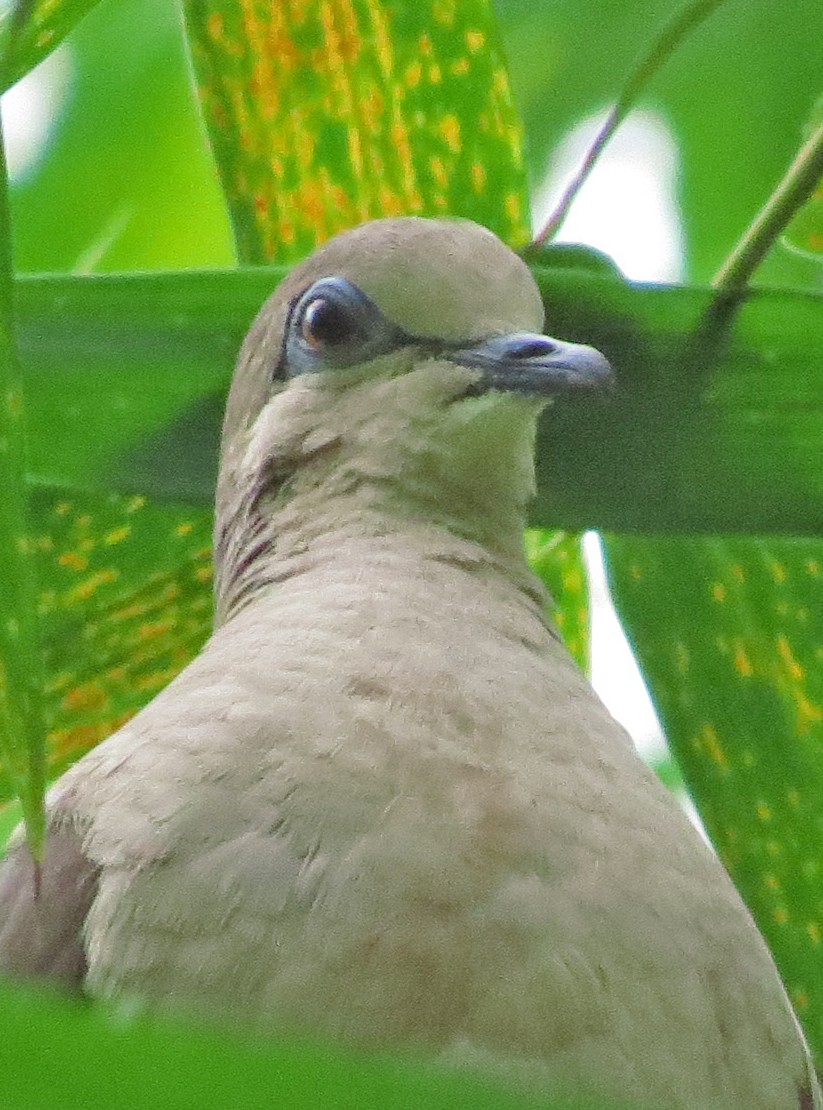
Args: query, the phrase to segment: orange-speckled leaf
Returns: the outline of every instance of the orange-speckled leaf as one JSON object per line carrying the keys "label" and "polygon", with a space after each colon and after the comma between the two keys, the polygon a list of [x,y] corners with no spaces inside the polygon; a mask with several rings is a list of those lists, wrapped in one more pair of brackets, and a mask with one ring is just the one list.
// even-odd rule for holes
{"label": "orange-speckled leaf", "polygon": [[789,991],[817,1054],[823,1053],[823,809],[823,608],[823,542],[808,540],[609,537],[606,546],[611,579],[619,612],[634,644],[672,746],[711,838],[772,948]]}
{"label": "orange-speckled leaf", "polygon": [[[211,512],[205,508],[147,502],[144,497],[90,493],[63,495],[42,489],[34,492],[31,507],[40,590],[39,613],[47,676],[44,701],[48,735],[48,778],[53,777],[120,725],[164,687],[200,648],[211,627]],[[0,769],[0,801],[7,801],[13,793],[9,777]]]}
{"label": "orange-speckled leaf", "polygon": [[512,244],[523,245],[529,232],[521,124],[513,99],[490,0],[196,0],[186,0],[187,25],[208,128],[233,221],[239,258],[250,263],[300,259],[335,232],[374,217],[401,214],[465,216],[483,222]]}

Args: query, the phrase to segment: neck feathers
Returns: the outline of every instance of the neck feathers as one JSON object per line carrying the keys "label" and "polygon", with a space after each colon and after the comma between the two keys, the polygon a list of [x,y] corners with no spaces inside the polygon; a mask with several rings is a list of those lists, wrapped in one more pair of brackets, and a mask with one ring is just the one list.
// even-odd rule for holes
{"label": "neck feathers", "polygon": [[218,624],[228,618],[266,586],[307,569],[321,559],[334,557],[336,540],[381,541],[390,537],[417,547],[421,558],[466,557],[467,565],[479,558],[532,593],[535,585],[525,562],[522,537],[527,503],[533,491],[533,446],[536,411],[513,398],[482,398],[445,408],[381,405],[375,390],[368,393],[369,405],[351,406],[351,388],[336,404],[309,388],[277,399],[262,412],[252,428],[223,455],[218,494],[218,519],[215,534]]}

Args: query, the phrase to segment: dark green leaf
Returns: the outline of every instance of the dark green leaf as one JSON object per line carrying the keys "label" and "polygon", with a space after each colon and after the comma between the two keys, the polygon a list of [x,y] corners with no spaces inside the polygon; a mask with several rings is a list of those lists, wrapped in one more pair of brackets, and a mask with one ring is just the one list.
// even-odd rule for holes
{"label": "dark green leaf", "polygon": [[[234,272],[99,278],[25,279],[18,286],[27,400],[32,416],[32,466],[41,492],[36,499],[38,554],[49,665],[49,708],[52,768],[61,767],[131,713],[196,649],[208,627],[208,594],[205,565],[222,394],[241,333],[283,271],[260,269]],[[823,466],[809,473],[805,464],[823,449],[823,416],[814,404],[815,378],[823,364],[823,327],[816,297],[760,293],[746,310],[738,337],[711,378],[678,370],[683,332],[696,325],[707,299],[700,291],[636,287],[579,273],[540,271],[553,331],[603,342],[622,374],[616,399],[591,406],[558,406],[545,420],[540,458],[541,488],[533,519],[546,523],[638,528],[732,525],[814,530],[819,519],[818,485]],[[138,608],[159,606],[170,589],[177,598],[170,627],[149,642],[135,671],[129,655],[145,621]],[[582,656],[581,595],[564,594],[562,619],[573,648]],[[149,503],[135,513],[130,495],[148,496]],[[120,544],[106,540],[126,528],[128,539]],[[75,663],[76,643],[83,643],[87,658]],[[193,527],[168,545],[167,539],[189,523]],[[778,388],[784,406],[777,410],[773,394]]]}
{"label": "dark green leaf", "polygon": [[590,276],[537,271],[547,309],[547,325],[554,334],[595,344],[609,357],[618,374],[615,395],[599,404],[558,403],[543,422],[538,449],[538,495],[531,517],[543,526],[653,532],[769,532],[816,535],[823,529],[823,297],[779,291],[752,292],[729,330],[707,326],[708,292],[681,287],[631,285]]}
{"label": "dark green leaf", "polygon": [[[751,295],[727,340],[707,351],[687,337],[700,327],[709,302],[708,292],[685,288],[633,285],[577,271],[539,271],[551,332],[597,344],[610,356],[618,374],[618,389],[611,400],[556,404],[543,421],[538,457],[539,494],[531,516],[540,526],[615,530],[819,533],[823,525],[823,297],[761,290]],[[283,274],[281,270],[261,268],[241,271],[121,277],[23,279],[18,287],[25,389],[32,416],[31,466],[39,482],[146,494],[151,498],[193,498],[206,507],[211,501],[221,391],[228,382],[234,352],[253,314]]]}

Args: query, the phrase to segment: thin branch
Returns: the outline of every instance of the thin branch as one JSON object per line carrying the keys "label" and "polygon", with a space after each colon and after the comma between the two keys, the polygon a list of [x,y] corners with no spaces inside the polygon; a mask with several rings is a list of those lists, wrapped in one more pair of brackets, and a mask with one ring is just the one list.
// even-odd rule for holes
{"label": "thin branch", "polygon": [[530,244],[529,250],[541,247],[555,235],[566,218],[569,210],[615,131],[634,106],[641,92],[686,38],[722,4],[725,0],[693,0],[663,27],[647,53],[634,68],[607,117],[590,146],[581,164],[546,223]]}
{"label": "thin branch", "polygon": [[823,174],[823,121],[800,149],[783,178],[715,276],[712,283],[714,288],[725,295],[737,294],[745,288],[756,268],[762,261],[793,216],[814,192]]}

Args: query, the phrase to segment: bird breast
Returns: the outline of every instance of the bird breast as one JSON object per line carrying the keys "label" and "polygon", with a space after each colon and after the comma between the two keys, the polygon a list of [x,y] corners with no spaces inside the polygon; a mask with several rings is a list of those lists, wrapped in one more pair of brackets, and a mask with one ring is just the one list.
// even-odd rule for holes
{"label": "bird breast", "polygon": [[[224,1014],[292,1031],[326,1032],[358,1044],[502,1058],[578,1077],[587,1057],[601,1059],[604,1082],[621,1091],[666,1089],[659,1054],[643,1075],[644,1043],[664,1035],[658,1016],[672,1011],[672,1069],[682,1077],[681,1048],[717,1024],[705,977],[711,971],[743,1017],[752,1006],[786,1014],[779,981],[748,996],[740,981],[743,949],[772,974],[767,954],[721,868],[695,837],[673,800],[641,763],[544,620],[540,605],[469,543],[413,543],[407,538],[334,545],[221,626],[200,657],[133,722],[89,757],[79,809],[89,853],[101,869],[100,888],[86,925],[90,992]],[[768,1033],[796,1052],[794,1027]],[[615,1071],[614,1044],[631,1076]]]}

